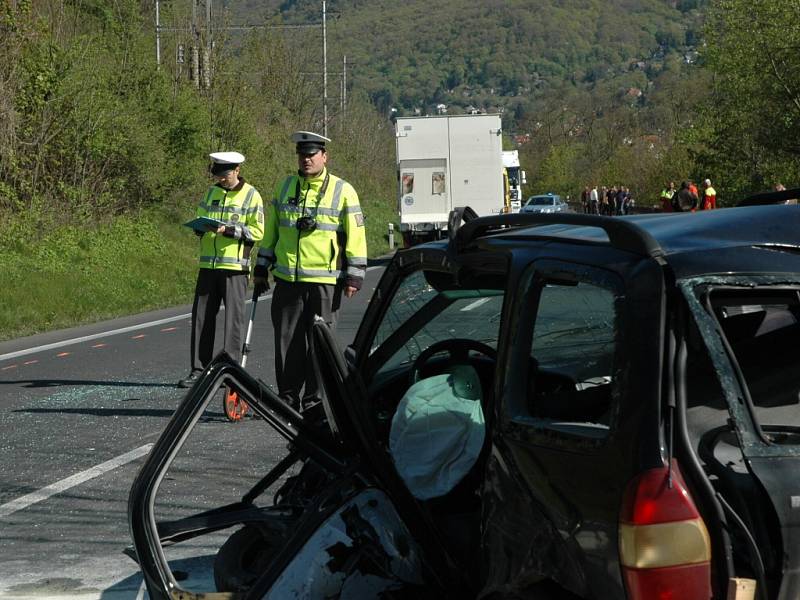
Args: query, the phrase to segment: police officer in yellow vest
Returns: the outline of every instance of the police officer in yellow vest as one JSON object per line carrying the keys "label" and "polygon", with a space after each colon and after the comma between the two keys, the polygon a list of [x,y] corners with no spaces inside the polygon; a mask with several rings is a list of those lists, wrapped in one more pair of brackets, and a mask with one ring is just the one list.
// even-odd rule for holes
{"label": "police officer in yellow vest", "polygon": [[241,165],[246,158],[238,152],[217,152],[209,155],[212,161],[211,173],[217,182],[208,189],[196,212],[197,217],[208,217],[225,222],[215,227],[209,225],[205,231],[195,231],[201,237],[199,269],[192,311],[191,358],[191,370],[188,376],[178,382],[178,387],[189,387],[195,382],[203,368],[211,361],[214,348],[216,317],[222,301],[225,307],[224,338],[223,348],[235,361],[240,361],[242,352],[245,299],[250,265],[250,256],[253,246],[264,237],[264,211],[262,198],[257,190],[240,176]]}
{"label": "police officer in yellow vest", "polygon": [[267,225],[255,268],[256,284],[265,280],[268,270],[272,271],[275,281],[271,310],[275,336],[275,367],[279,394],[297,408],[314,400],[317,395],[317,383],[310,367],[311,329],[315,315],[321,316],[329,325],[334,327],[342,293],[350,299],[361,288],[366,271],[367,253],[364,220],[357,193],[351,185],[328,171],[326,144],[329,138],[307,131],[298,131],[291,136],[298,158],[298,173],[287,177],[275,187],[272,201],[267,210]]}

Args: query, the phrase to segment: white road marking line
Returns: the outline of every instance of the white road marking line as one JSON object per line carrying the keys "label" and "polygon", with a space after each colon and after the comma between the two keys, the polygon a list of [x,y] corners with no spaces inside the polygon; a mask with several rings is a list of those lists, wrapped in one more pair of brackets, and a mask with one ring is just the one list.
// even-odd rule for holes
{"label": "white road marking line", "polygon": [[484,304],[490,300],[490,298],[481,298],[471,303],[460,310],[462,311],[469,311],[474,309]]}
{"label": "white road marking line", "polygon": [[0,361],[56,348],[59,348],[83,342],[105,337],[129,332],[191,317],[191,313],[187,313],[155,321],[113,330],[58,342],[0,355]]}
{"label": "white road marking line", "polygon": [[[43,351],[62,347],[109,336],[125,333],[176,321],[188,318],[191,318],[191,313],[188,313],[131,326],[58,342],[0,355],[0,361],[7,360]],[[383,268],[382,266],[367,267],[367,271]],[[259,298],[267,300],[272,298],[272,294],[268,294]],[[253,299],[248,299],[245,303],[250,303]],[[223,306],[220,310],[224,310]]]}
{"label": "white road marking line", "polygon": [[[0,361],[14,358],[43,351],[75,344],[96,339],[130,332],[184,319],[191,318],[191,313],[185,313],[180,315],[127,327],[58,342],[0,355]],[[270,293],[266,298],[272,298]],[[220,310],[224,310],[223,306]]]}
{"label": "white road marking line", "polygon": [[96,466],[52,484],[0,506],[0,518],[6,517],[57,494],[90,480],[139,458],[147,454],[154,445],[149,443]]}

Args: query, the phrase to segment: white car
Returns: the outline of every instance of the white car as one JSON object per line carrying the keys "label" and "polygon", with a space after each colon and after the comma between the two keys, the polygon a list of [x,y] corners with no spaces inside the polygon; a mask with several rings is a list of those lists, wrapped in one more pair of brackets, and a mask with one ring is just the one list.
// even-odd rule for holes
{"label": "white car", "polygon": [[559,195],[549,193],[529,197],[526,203],[520,210],[521,213],[553,213],[570,212],[569,206],[563,201]]}

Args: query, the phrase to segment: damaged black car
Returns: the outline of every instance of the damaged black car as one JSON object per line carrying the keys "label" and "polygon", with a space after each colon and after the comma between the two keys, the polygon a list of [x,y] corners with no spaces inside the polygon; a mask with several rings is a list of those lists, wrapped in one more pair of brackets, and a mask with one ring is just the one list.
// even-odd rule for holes
{"label": "damaged black car", "polygon": [[[315,367],[324,395],[322,403],[298,414],[266,385],[222,355],[214,361],[184,399],[135,480],[129,499],[129,521],[134,547],[151,598],[515,598],[788,600],[800,597],[800,287],[800,208],[785,205],[741,207],[693,214],[642,215],[620,218],[575,214],[502,215],[472,219],[460,211],[452,216],[448,239],[399,251],[386,269],[352,342],[343,352],[324,322],[314,325]],[[208,426],[207,410],[224,386],[236,390],[258,418],[247,421],[283,455],[260,471],[259,451],[244,451],[228,477],[234,498],[209,507],[196,499],[203,481],[176,483],[203,443],[191,447],[192,434]],[[201,548],[207,577],[187,577],[186,568]],[[159,510],[159,496],[172,494],[181,500]]]}

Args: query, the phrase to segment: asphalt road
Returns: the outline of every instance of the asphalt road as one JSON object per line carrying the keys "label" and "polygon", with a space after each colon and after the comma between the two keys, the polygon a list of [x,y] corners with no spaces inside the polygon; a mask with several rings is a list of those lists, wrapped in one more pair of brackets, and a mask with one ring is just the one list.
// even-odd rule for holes
{"label": "asphalt road", "polygon": [[[188,372],[191,307],[185,306],[69,330],[0,343],[0,598],[130,599],[146,597],[136,563],[121,552],[131,543],[126,519],[129,487],[151,445],[155,442],[185,393],[173,384]],[[243,492],[286,453],[285,443],[260,420],[248,419],[234,425],[225,421],[220,402],[209,407],[160,488],[155,511],[159,517],[180,517],[239,498]],[[269,384],[274,384],[270,294],[260,300],[246,369]],[[198,591],[213,591],[211,582],[191,579],[207,567],[224,535],[212,540],[169,551],[167,557],[187,576],[186,587]],[[353,299],[344,301],[337,334],[343,345],[350,342],[383,268],[370,267],[364,289]]]}

